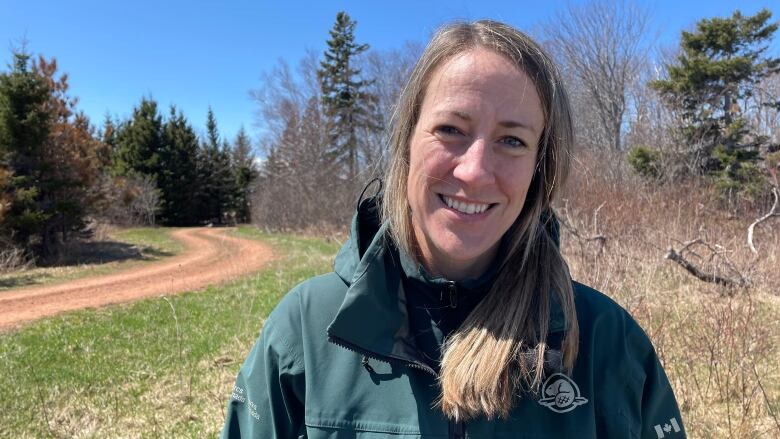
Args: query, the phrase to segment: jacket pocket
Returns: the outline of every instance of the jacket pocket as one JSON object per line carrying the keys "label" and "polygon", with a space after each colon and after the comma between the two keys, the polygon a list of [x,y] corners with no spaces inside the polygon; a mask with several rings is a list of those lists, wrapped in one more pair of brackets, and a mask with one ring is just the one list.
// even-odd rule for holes
{"label": "jacket pocket", "polygon": [[397,438],[401,439],[434,438],[445,438],[447,435],[422,435],[419,430],[418,426],[405,425],[366,421],[354,420],[327,420],[321,419],[314,421],[306,420],[306,430],[310,439],[362,439]]}

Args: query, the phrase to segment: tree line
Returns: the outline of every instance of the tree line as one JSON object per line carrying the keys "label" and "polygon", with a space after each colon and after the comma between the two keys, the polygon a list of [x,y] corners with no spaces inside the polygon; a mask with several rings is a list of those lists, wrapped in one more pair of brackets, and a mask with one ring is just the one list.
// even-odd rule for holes
{"label": "tree line", "polygon": [[58,74],[56,61],[40,57],[35,59],[23,50],[13,52],[13,62],[8,71],[0,72],[0,244],[1,250],[16,249],[33,258],[51,256],[63,242],[88,232],[88,221],[95,220],[123,224],[160,224],[176,226],[249,222],[251,185],[257,174],[252,144],[243,127],[232,141],[220,137],[214,113],[209,108],[205,138],[201,139],[183,113],[172,106],[166,118],[160,114],[157,103],[151,98],[144,97],[126,120],[107,118],[101,129],[96,129],[76,107],[76,98],[69,96],[67,74]]}
{"label": "tree line", "polygon": [[[73,234],[82,232],[90,218],[181,225],[250,221],[270,229],[341,228],[348,220],[361,189],[373,177],[382,175],[387,159],[386,133],[396,100],[422,47],[412,42],[396,50],[376,51],[356,38],[357,23],[345,12],[339,12],[326,40],[324,53],[309,52],[294,68],[284,60],[264,76],[261,87],[250,92],[258,107],[262,161],[257,167],[250,139],[243,129],[231,142],[220,136],[214,114],[209,110],[204,137],[199,137],[186,117],[173,106],[163,115],[154,99],[144,97],[125,121],[107,117],[100,130],[93,127],[67,92],[67,75],[57,75],[56,62],[16,52],[10,71],[0,73],[0,244],[18,246],[40,256]],[[534,35],[557,60],[567,83],[573,108],[577,146],[603,163],[603,171],[621,181],[634,175],[651,182],[672,185],[694,179],[713,186],[728,202],[766,199],[777,182],[780,141],[780,60],[767,49],[778,27],[767,9],[747,17],[736,10],[731,16],[701,19],[691,31],[682,32],[679,47],[663,52],[646,36],[652,34],[648,13],[629,1],[594,0],[562,9]]]}

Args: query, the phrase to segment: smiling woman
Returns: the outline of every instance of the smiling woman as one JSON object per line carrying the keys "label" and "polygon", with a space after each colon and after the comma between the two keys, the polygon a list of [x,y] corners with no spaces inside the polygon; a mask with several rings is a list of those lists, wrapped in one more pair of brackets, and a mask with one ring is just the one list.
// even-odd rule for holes
{"label": "smiling woman", "polygon": [[385,193],[359,201],[350,237],[336,258],[334,272],[305,281],[288,293],[266,322],[261,336],[238,374],[222,437],[357,438],[398,437],[502,438],[635,437],[685,437],[673,392],[648,339],[629,314],[601,293],[573,281],[558,248],[558,226],[550,205],[567,177],[572,143],[570,107],[558,71],[539,45],[517,30],[494,20],[450,25],[439,31],[423,53],[400,97],[391,132],[391,156]]}

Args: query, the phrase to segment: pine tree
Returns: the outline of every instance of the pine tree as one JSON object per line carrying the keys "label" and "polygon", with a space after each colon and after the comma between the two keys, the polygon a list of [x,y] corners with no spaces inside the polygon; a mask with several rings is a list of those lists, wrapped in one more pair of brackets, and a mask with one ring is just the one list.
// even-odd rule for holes
{"label": "pine tree", "polygon": [[234,141],[231,153],[231,166],[234,178],[233,208],[236,213],[236,220],[241,223],[245,223],[250,221],[250,208],[249,204],[250,192],[250,186],[257,177],[257,170],[254,162],[255,160],[250,140],[243,126],[242,125]]}
{"label": "pine tree", "polygon": [[197,183],[197,168],[198,138],[190,124],[182,113],[172,106],[168,118],[163,127],[163,146],[159,153],[161,166],[157,176],[157,184],[162,194],[162,206],[160,218],[163,223],[169,225],[183,226],[197,224],[197,216],[195,210],[195,194]]}
{"label": "pine tree", "polygon": [[3,221],[0,225],[0,232],[4,237],[13,239],[19,245],[29,249],[31,238],[38,234],[51,215],[41,207],[42,195],[38,183],[45,169],[41,169],[40,163],[44,144],[49,134],[51,126],[51,117],[45,105],[52,93],[44,79],[34,73],[30,67],[30,55],[23,52],[13,53],[14,61],[12,70],[8,73],[0,74],[0,172],[3,176],[2,196],[3,202]]}
{"label": "pine tree", "polygon": [[118,174],[125,175],[135,172],[154,177],[158,175],[161,169],[159,153],[163,146],[163,126],[162,117],[159,113],[157,103],[151,98],[142,98],[140,104],[134,108],[132,118],[125,123],[117,133],[117,147],[114,166]]}
{"label": "pine tree", "polygon": [[359,171],[359,151],[361,147],[358,134],[361,129],[374,130],[380,129],[380,121],[376,108],[377,98],[368,91],[372,81],[361,79],[361,72],[357,64],[357,57],[368,49],[368,44],[356,44],[354,32],[357,23],[344,12],[339,12],[327,42],[328,46],[318,72],[322,95],[321,97],[324,113],[329,122],[328,131],[332,148],[331,153],[338,161],[344,164],[349,181],[354,181]]}
{"label": "pine tree", "polygon": [[207,136],[205,141],[201,143],[198,154],[197,179],[198,183],[197,204],[199,221],[204,222],[223,222],[232,205],[232,195],[234,191],[234,181],[230,166],[230,148],[227,142],[220,142],[216,119],[210,107],[207,116]]}
{"label": "pine tree", "polygon": [[103,165],[106,166],[110,166],[114,156],[118,148],[118,141],[117,137],[118,125],[107,112],[104,118],[103,126],[99,135],[100,139],[106,147],[105,151],[106,155],[101,158]]}
{"label": "pine tree", "polygon": [[75,111],[76,100],[68,96],[67,74],[57,77],[57,63],[41,58],[31,64],[29,55],[16,52],[14,67],[10,73],[0,74],[0,169],[2,183],[3,217],[0,226],[0,234],[12,238],[19,245],[38,255],[46,256],[52,253],[58,243],[67,240],[72,232],[82,231],[85,226],[85,215],[100,196],[98,185],[100,157],[104,154],[104,145],[92,136],[93,130],[86,116]]}
{"label": "pine tree", "polygon": [[668,79],[653,81],[650,85],[659,92],[666,102],[682,116],[681,131],[690,148],[690,153],[699,172],[715,176],[719,187],[728,192],[755,189],[759,174],[757,164],[761,150],[769,139],[751,132],[744,115],[747,100],[752,96],[754,87],[762,78],[780,69],[780,59],[766,56],[767,45],[778,27],[777,23],[768,23],[772,13],[765,9],[752,16],[743,16],[738,10],[729,18],[704,19],[698,22],[694,32],[682,32],[681,47],[682,51],[675,64],[668,65]]}

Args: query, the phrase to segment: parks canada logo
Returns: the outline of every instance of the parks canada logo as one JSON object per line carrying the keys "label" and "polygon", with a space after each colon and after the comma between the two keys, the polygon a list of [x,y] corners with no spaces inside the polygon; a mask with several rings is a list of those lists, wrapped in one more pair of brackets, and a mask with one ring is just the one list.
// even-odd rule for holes
{"label": "parks canada logo", "polygon": [[543,398],[537,402],[542,405],[557,413],[566,413],[581,405],[585,404],[589,401],[580,395],[579,389],[576,383],[568,377],[560,373],[556,373],[547,378],[542,387],[542,394]]}

